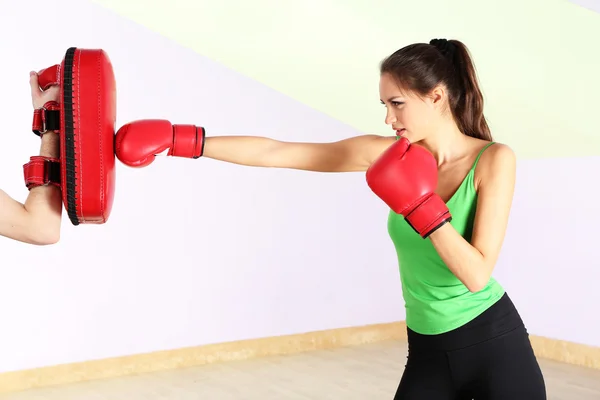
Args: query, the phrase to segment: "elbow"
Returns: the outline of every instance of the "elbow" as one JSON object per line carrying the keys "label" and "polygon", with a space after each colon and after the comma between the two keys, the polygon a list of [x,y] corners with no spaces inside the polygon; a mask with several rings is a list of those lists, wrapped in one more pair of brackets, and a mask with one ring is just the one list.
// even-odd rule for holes
{"label": "elbow", "polygon": [[488,285],[490,278],[490,276],[482,276],[478,277],[475,277],[468,282],[464,284],[471,293],[476,293],[481,291]]}
{"label": "elbow", "polygon": [[59,234],[55,234],[55,235],[44,236],[40,242],[40,246],[44,246],[57,244],[60,240],[60,236]]}
{"label": "elbow", "polygon": [[27,226],[26,241],[31,244],[39,246],[46,246],[56,244],[60,241],[61,225],[62,220],[61,221],[60,214],[57,216],[54,215],[41,217],[39,216],[31,216]]}
{"label": "elbow", "polygon": [[58,243],[60,239],[58,236],[43,236],[45,237],[40,237],[33,240],[29,243],[31,244],[39,246],[44,246],[53,245]]}
{"label": "elbow", "polygon": [[30,244],[41,246],[45,246],[57,244],[60,240],[60,228],[55,230],[39,231],[34,235],[30,239]]}
{"label": "elbow", "polygon": [[466,286],[470,293],[477,293],[484,289],[486,285],[478,284],[471,284]]}

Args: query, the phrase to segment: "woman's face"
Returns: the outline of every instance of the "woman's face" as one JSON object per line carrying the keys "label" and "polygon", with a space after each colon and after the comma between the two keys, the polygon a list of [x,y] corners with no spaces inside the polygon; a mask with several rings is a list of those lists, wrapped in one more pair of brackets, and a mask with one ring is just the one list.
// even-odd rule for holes
{"label": "woman's face", "polygon": [[418,142],[428,138],[435,132],[435,128],[440,120],[440,111],[438,94],[432,94],[432,96],[421,97],[403,90],[398,85],[392,76],[388,74],[382,74],[380,81],[380,97],[381,101],[386,107],[386,114],[385,123],[391,126],[397,135],[405,137],[412,143]]}

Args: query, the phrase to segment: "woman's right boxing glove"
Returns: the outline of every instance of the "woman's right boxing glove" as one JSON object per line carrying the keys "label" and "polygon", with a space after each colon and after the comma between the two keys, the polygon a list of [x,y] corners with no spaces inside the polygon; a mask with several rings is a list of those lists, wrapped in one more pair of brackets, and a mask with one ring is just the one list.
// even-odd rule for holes
{"label": "woman's right boxing glove", "polygon": [[451,221],[452,217],[447,206],[435,191],[437,184],[437,165],[434,156],[421,146],[413,145],[405,138],[401,137],[387,149],[370,167],[366,173],[366,180],[372,191],[379,197],[395,212],[404,216],[406,220],[418,234],[425,238],[446,223]]}

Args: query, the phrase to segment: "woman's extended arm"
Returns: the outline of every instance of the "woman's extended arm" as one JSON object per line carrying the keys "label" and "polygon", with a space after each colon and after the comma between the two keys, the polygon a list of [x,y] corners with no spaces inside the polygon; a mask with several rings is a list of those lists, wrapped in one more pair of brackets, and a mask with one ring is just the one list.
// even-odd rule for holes
{"label": "woman's extended arm", "polygon": [[[40,186],[31,189],[24,204],[17,201],[0,189],[0,235],[12,239],[27,243],[38,245],[46,245],[58,242],[60,235],[62,208],[62,201],[60,189],[52,185]],[[48,101],[58,101],[59,92],[57,87],[50,88],[44,92],[40,91],[36,74],[31,74],[30,81],[34,108],[39,108]],[[39,155],[47,157],[59,158],[59,136],[54,132],[47,132],[42,137]]]}
{"label": "woman's extended arm", "polygon": [[247,166],[277,168],[284,168],[323,172],[349,172],[366,171],[373,161],[390,145],[395,141],[395,137],[386,137],[374,135],[363,135],[334,142],[320,143],[286,142],[264,137],[252,136],[219,136],[206,138],[203,156],[214,159]]}

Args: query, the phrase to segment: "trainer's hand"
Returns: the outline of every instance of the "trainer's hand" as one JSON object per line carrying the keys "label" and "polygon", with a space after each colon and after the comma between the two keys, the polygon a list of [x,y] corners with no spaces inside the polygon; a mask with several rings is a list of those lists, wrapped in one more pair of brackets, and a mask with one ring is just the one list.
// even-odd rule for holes
{"label": "trainer's hand", "polygon": [[30,82],[32,101],[33,108],[36,109],[42,108],[46,103],[51,102],[59,102],[60,91],[60,87],[57,85],[53,85],[46,90],[42,90],[39,85],[39,78],[37,73],[31,70],[30,75]]}

